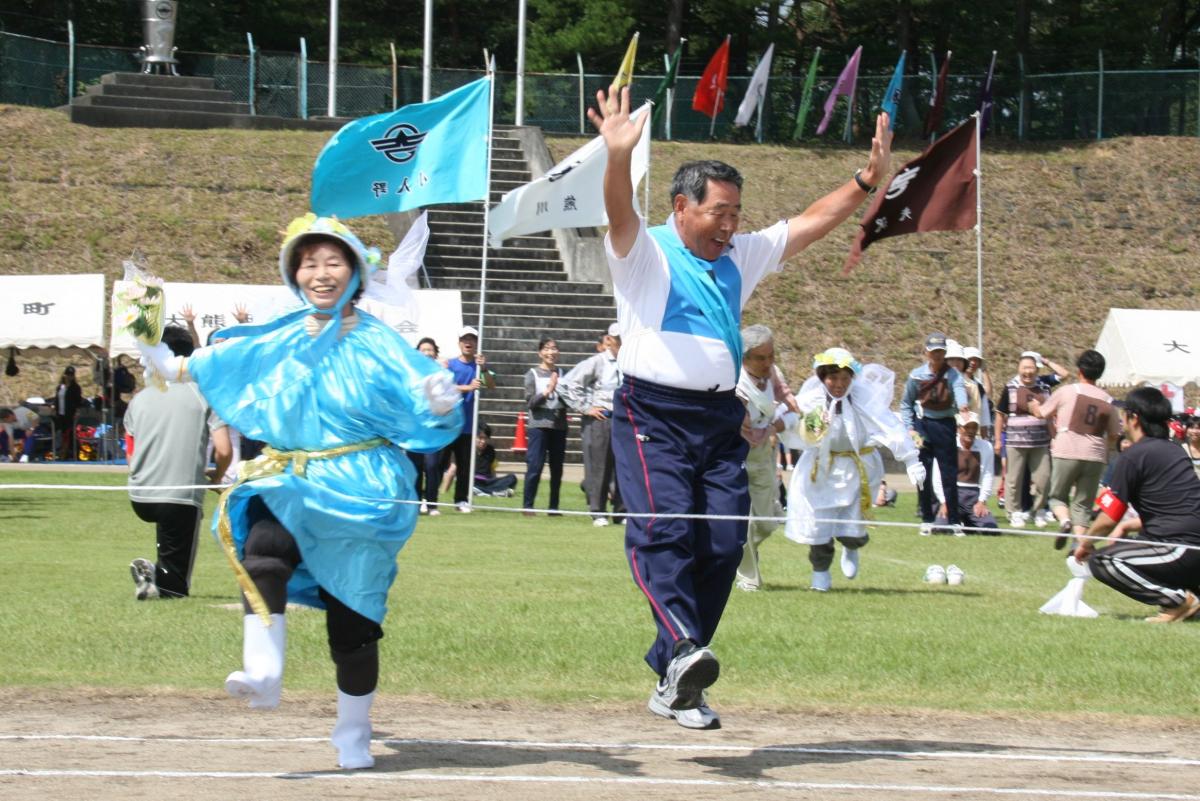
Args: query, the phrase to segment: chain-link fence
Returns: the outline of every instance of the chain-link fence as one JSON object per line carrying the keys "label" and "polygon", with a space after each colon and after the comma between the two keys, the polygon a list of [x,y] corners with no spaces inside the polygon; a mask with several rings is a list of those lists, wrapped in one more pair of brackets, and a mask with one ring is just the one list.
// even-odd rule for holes
{"label": "chain-link fence", "polygon": [[[1091,139],[1127,135],[1200,136],[1200,70],[1105,71],[1098,66],[1096,70],[1049,74],[997,73],[993,81],[992,135],[1019,140]],[[180,74],[213,78],[216,88],[231,91],[234,101],[253,104],[254,113],[288,118],[328,115],[328,64],[303,60],[299,54],[255,51],[252,55],[178,53]],[[65,104],[106,73],[141,69],[136,50],[83,45],[74,47],[74,87],[71,83],[70,44],[0,32],[0,102],[51,107]],[[524,76],[524,122],[552,133],[587,133],[590,129],[581,111],[611,80],[611,74],[532,74]],[[422,75],[420,68],[338,64],[336,116],[353,118],[378,113],[421,100]],[[680,75],[666,119],[654,133],[675,139],[747,141],[755,137],[755,122],[741,129],[732,123],[749,84],[749,76],[730,77],[724,105],[714,121],[690,106],[700,76]],[[830,139],[869,137],[873,131],[873,115],[891,77],[860,74],[850,121],[846,99],[839,99],[825,136]],[[771,77],[762,114],[762,140],[779,142],[796,140],[796,119],[804,81],[802,74]],[[905,77],[896,129],[899,136],[920,136],[928,110],[935,76],[928,73]],[[984,74],[959,74],[948,77],[943,130],[978,109]],[[499,72],[496,87],[496,121],[514,122],[517,86],[515,73]],[[801,138],[812,138],[837,75],[818,77]],[[436,68],[430,78],[433,97],[483,76],[482,70]],[[662,76],[648,75],[635,78],[632,91],[636,103],[653,97]]]}

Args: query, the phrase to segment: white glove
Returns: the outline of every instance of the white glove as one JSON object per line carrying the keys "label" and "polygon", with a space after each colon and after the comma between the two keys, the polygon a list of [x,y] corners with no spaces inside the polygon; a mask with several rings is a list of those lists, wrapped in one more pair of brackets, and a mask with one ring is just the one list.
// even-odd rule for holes
{"label": "white glove", "polygon": [[454,382],[453,376],[446,370],[442,370],[425,378],[423,384],[423,391],[433,413],[438,416],[447,414],[458,405],[462,396]]}
{"label": "white glove", "polygon": [[148,345],[137,339],[136,344],[140,353],[139,358],[140,363],[147,368],[146,373],[148,378],[155,374],[168,381],[182,381],[186,358],[174,354],[164,343],[160,342],[153,346]]}
{"label": "white glove", "polygon": [[777,419],[783,421],[785,431],[794,429],[798,425],[800,417],[792,411],[786,411],[782,414],[777,416]]}
{"label": "white glove", "polygon": [[916,461],[906,466],[907,475],[910,481],[918,490],[922,489],[927,477],[926,469],[921,462]]}
{"label": "white glove", "polygon": [[778,422],[789,410],[786,404],[780,402],[775,408],[773,418],[773,422]]}

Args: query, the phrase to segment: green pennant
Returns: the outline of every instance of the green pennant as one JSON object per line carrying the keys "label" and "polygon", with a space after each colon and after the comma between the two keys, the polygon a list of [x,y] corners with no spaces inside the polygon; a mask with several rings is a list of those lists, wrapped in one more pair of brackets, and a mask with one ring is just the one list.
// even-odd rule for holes
{"label": "green pennant", "polygon": [[674,87],[679,63],[684,43],[681,41],[670,61],[668,69],[655,91],[653,98],[653,115],[651,120],[652,130],[658,126],[666,109],[666,96],[668,91]]}
{"label": "green pennant", "polygon": [[804,84],[800,106],[797,113],[795,126],[793,134],[793,140],[800,140],[803,136],[803,131],[807,115],[811,105],[821,48],[817,47]]}

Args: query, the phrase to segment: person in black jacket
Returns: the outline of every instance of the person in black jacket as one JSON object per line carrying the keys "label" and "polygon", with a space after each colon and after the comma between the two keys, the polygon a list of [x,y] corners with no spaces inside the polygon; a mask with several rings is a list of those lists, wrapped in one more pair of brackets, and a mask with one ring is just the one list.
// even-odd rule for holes
{"label": "person in black jacket", "polygon": [[1200,483],[1185,453],[1167,438],[1167,422],[1171,415],[1171,405],[1157,388],[1141,387],[1128,394],[1122,414],[1125,431],[1132,445],[1124,452],[1098,502],[1101,511],[1086,533],[1092,537],[1109,535],[1131,505],[1141,517],[1140,534],[1137,539],[1117,539],[1098,552],[1092,539],[1084,539],[1074,552],[1077,560],[1086,564],[1094,578],[1137,601],[1160,606],[1160,613],[1145,620],[1155,623],[1181,622],[1200,613],[1200,599],[1196,594],[1200,579]]}

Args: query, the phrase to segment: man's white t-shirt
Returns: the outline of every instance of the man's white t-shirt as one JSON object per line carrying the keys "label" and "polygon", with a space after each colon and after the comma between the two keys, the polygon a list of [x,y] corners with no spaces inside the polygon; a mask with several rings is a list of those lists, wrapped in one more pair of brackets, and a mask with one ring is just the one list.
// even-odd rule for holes
{"label": "man's white t-shirt", "polygon": [[[622,342],[618,357],[621,373],[678,389],[710,391],[733,389],[739,375],[726,345],[721,339],[661,330],[671,286],[671,275],[666,256],[641,219],[635,243],[623,260],[614,254],[609,235],[604,238],[613,285]],[[741,274],[741,306],[744,307],[754,288],[768,274],[780,270],[788,232],[788,222],[782,221],[758,232],[735,234],[726,251]],[[674,214],[667,223],[674,228]],[[740,317],[740,308],[732,311]]]}

